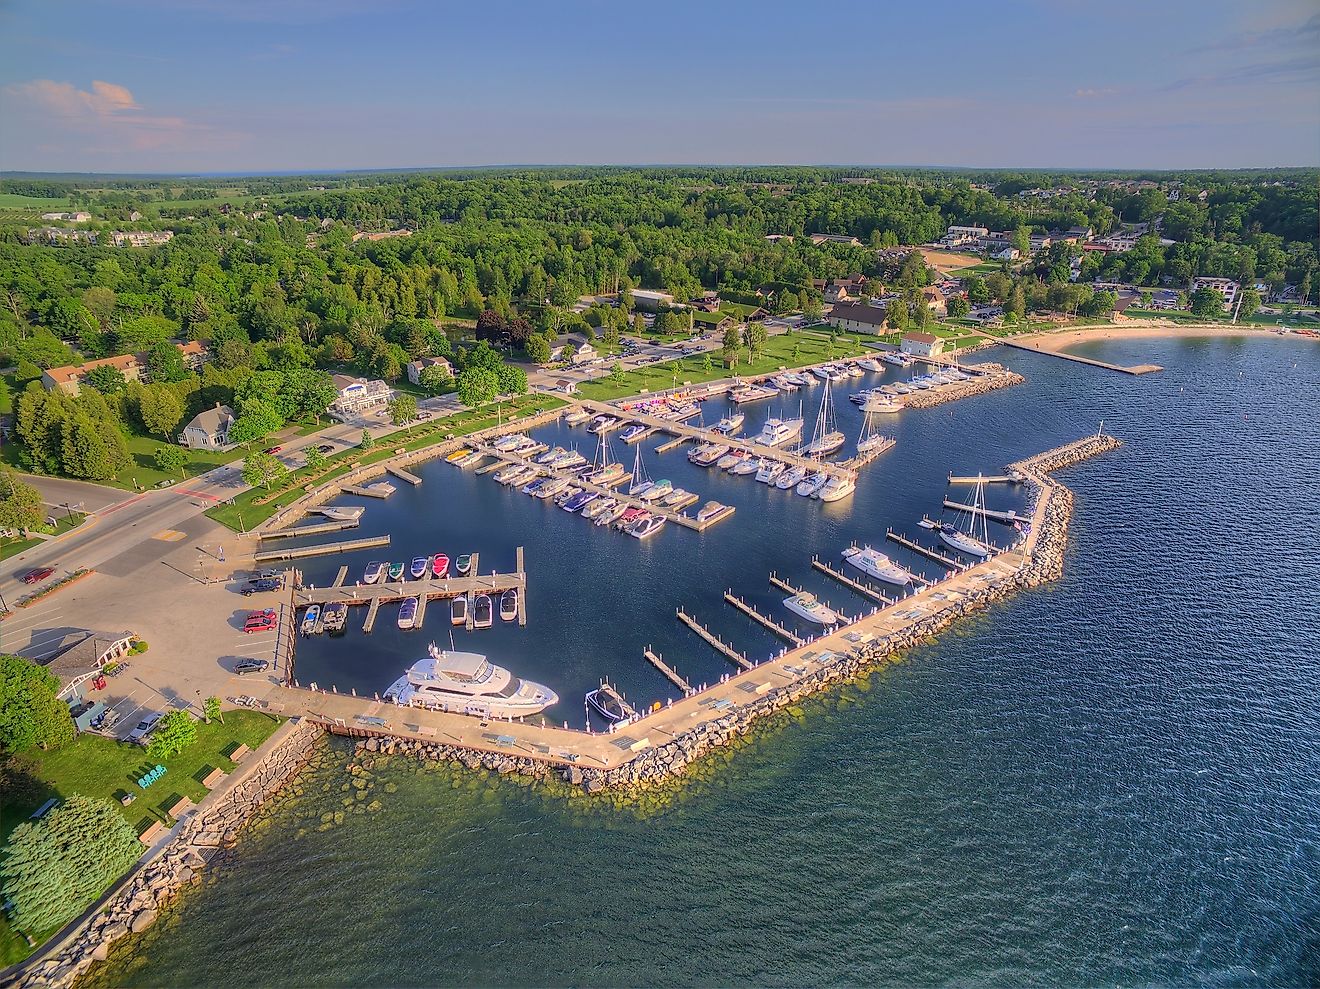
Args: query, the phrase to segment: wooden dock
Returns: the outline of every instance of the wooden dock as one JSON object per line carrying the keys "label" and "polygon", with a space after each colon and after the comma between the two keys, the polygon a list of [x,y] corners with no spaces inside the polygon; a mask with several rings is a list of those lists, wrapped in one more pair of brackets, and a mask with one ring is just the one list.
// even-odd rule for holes
{"label": "wooden dock", "polygon": [[339,587],[343,586],[350,568],[346,565],[342,565],[339,569],[338,573],[331,586],[334,587]]}
{"label": "wooden dock", "polygon": [[364,622],[362,631],[369,634],[373,629],[380,605],[380,598],[373,597],[370,601],[368,612]]}
{"label": "wooden dock", "polygon": [[940,552],[926,547],[897,533],[890,529],[886,534],[888,539],[906,548],[915,553],[940,564],[951,570],[958,571],[963,569],[963,565],[956,560]]}
{"label": "wooden dock", "polygon": [[896,440],[891,437],[887,437],[885,442],[864,454],[858,454],[839,463],[853,471],[868,465],[893,448],[896,444]]}
{"label": "wooden dock", "polygon": [[354,528],[360,524],[358,519],[353,520],[331,521],[311,524],[285,529],[264,530],[257,533],[259,540],[270,540],[282,538],[294,538],[339,531]]}
{"label": "wooden dock", "polygon": [[813,557],[812,566],[819,571],[826,574],[855,592],[884,606],[893,604],[894,600],[868,586],[856,581],[817,558]]}
{"label": "wooden dock", "polygon": [[1022,483],[1025,479],[1019,474],[963,476],[949,474],[948,479],[948,484],[1004,483]]}
{"label": "wooden dock", "polygon": [[1000,337],[996,342],[1012,348],[1054,357],[1078,363],[1131,375],[1139,375],[1163,370],[1162,366],[1151,364],[1145,364],[1128,367],[1060,351],[1043,348],[1036,344],[1029,344]]}
{"label": "wooden dock", "polygon": [[804,593],[803,589],[799,588],[780,578],[773,571],[768,578],[771,585],[791,595],[795,595]]}
{"label": "wooden dock", "polygon": [[421,478],[415,475],[403,468],[387,463],[385,466],[386,471],[392,475],[414,486],[421,485]]}
{"label": "wooden dock", "polygon": [[[655,448],[655,453],[660,454],[668,452],[686,443],[691,437],[684,435],[672,439]],[[646,435],[650,435],[656,431],[656,427],[652,427]]]}
{"label": "wooden dock", "polygon": [[1000,511],[982,508],[976,508],[975,506],[944,499],[944,507],[971,513],[975,515],[982,515],[987,518],[1005,524],[1012,525],[1020,520],[1015,511]]}
{"label": "wooden dock", "polygon": [[[291,601],[295,608],[339,602],[352,606],[365,605],[373,609],[381,602],[392,602],[415,596],[419,598],[419,616],[423,615],[426,602],[431,599],[448,599],[467,594],[474,596],[482,592],[497,594],[509,589],[516,589],[519,593],[520,615],[525,614],[526,588],[526,574],[523,568],[523,556],[520,546],[517,556],[518,571],[514,573],[495,573],[480,575],[476,573],[477,556],[473,553],[473,568],[468,576],[453,576],[441,579],[430,576],[420,580],[398,580],[366,585],[343,586],[338,583],[326,588],[297,588]],[[369,611],[369,622],[374,620],[374,613]]]}
{"label": "wooden dock", "polygon": [[377,488],[354,485],[342,485],[341,490],[345,493],[372,498],[385,499],[391,496],[396,490],[392,487],[383,487]]}
{"label": "wooden dock", "polygon": [[753,669],[753,665],[745,657],[684,612],[682,608],[677,608],[676,613],[678,619],[729,660],[745,670]]}
{"label": "wooden dock", "polygon": [[[518,623],[520,627],[525,627],[527,623],[527,596],[525,591],[526,583],[524,549],[521,545],[516,548],[515,574],[523,578],[524,588],[519,594],[518,607]],[[474,554],[473,559],[474,565],[477,559]]]}
{"label": "wooden dock", "polygon": [[418,607],[414,619],[413,629],[422,629],[427,603],[430,599],[429,595],[421,594],[418,597]]}
{"label": "wooden dock", "polygon": [[390,541],[389,534],[359,539],[294,548],[265,550],[257,552],[254,556],[254,562],[258,563],[316,556],[389,545]]}
{"label": "wooden dock", "polygon": [[676,686],[681,690],[686,697],[695,691],[688,682],[670,666],[663,661],[662,657],[656,654],[649,647],[644,650],[644,657],[650,662]]}
{"label": "wooden dock", "polygon": [[773,633],[784,639],[796,647],[800,647],[806,643],[800,637],[772,619],[762,614],[753,607],[729,591],[725,591],[724,600],[755,621]]}

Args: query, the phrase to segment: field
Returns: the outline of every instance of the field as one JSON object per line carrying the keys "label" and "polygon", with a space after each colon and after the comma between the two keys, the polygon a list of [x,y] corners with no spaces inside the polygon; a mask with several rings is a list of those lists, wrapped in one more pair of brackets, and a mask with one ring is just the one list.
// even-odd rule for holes
{"label": "field", "polygon": [[0,211],[5,209],[43,212],[61,210],[70,208],[69,200],[65,198],[42,198],[30,197],[12,193],[0,193]]}
{"label": "field", "polygon": [[709,354],[711,368],[706,370],[706,355],[694,355],[624,373],[619,381],[609,377],[581,384],[578,390],[583,397],[603,401],[639,394],[643,391],[660,391],[686,383],[694,384],[731,377],[764,374],[786,367],[818,363],[845,356],[858,356],[867,352],[853,335],[841,335],[836,343],[826,336],[806,331],[770,337],[762,353],[751,363],[741,362],[732,369],[725,368],[719,351]]}
{"label": "field", "polygon": [[924,257],[928,266],[947,272],[952,273],[966,269],[980,266],[982,262],[978,256],[974,255],[948,251],[919,249]]}

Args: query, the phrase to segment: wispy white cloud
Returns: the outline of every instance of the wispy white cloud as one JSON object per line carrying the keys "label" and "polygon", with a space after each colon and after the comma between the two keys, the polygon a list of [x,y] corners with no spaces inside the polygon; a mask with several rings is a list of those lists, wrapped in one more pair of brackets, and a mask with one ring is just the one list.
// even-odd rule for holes
{"label": "wispy white cloud", "polygon": [[1091,99],[1117,95],[1119,89],[1112,87],[1101,87],[1099,88],[1079,88],[1074,91],[1073,97],[1079,99]]}

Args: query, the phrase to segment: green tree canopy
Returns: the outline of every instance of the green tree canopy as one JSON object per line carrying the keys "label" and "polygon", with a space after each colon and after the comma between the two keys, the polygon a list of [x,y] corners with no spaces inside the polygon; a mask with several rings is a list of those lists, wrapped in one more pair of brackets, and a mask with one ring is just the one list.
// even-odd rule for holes
{"label": "green tree canopy", "polygon": [[417,415],[417,401],[413,395],[406,393],[399,393],[387,403],[387,408],[391,421],[395,425],[401,426],[413,421]]}
{"label": "green tree canopy", "polygon": [[499,390],[499,377],[495,371],[485,367],[469,367],[460,372],[456,380],[458,395],[461,402],[471,409],[488,403],[494,399]]}
{"label": "green tree canopy", "polygon": [[153,462],[157,468],[167,473],[179,472],[181,476],[188,461],[188,455],[182,447],[172,445],[158,447],[153,456]]}
{"label": "green tree canopy", "polygon": [[151,736],[147,754],[154,759],[162,759],[178,754],[193,744],[196,740],[198,731],[196,719],[187,711],[182,709],[176,709],[166,713]]}
{"label": "green tree canopy", "polygon": [[13,753],[35,746],[45,749],[61,747],[73,741],[74,729],[67,703],[57,696],[61,686],[58,678],[45,668],[21,656],[10,654],[0,654],[0,751]]}
{"label": "green tree canopy", "polygon": [[269,490],[273,482],[284,476],[288,471],[286,465],[273,455],[254,450],[245,457],[241,471],[244,482],[254,487],[263,486]]}

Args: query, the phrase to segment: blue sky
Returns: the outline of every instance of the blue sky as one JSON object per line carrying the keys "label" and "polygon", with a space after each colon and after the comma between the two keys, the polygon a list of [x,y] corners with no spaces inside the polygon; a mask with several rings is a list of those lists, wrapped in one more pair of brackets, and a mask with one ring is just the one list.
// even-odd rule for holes
{"label": "blue sky", "polygon": [[176,172],[373,168],[516,163],[731,163],[922,164],[1024,167],[1227,167],[1320,164],[1320,5],[1314,0],[1090,0],[912,3],[667,2],[663,4],[407,0],[7,0],[0,4],[0,170]]}

